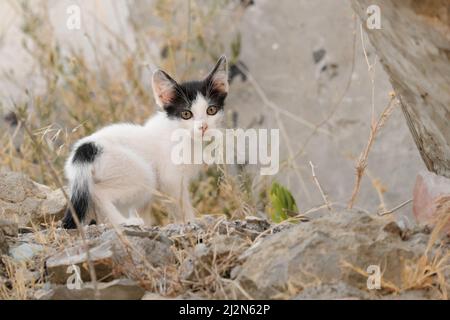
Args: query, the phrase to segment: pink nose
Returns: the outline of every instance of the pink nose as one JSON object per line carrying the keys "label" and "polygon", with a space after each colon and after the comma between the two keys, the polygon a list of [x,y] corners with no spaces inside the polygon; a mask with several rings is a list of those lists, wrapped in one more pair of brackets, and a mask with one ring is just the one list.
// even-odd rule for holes
{"label": "pink nose", "polygon": [[205,122],[205,124],[201,124],[203,125],[200,127],[201,132],[202,130],[202,135],[204,135],[204,134],[208,128],[208,126]]}

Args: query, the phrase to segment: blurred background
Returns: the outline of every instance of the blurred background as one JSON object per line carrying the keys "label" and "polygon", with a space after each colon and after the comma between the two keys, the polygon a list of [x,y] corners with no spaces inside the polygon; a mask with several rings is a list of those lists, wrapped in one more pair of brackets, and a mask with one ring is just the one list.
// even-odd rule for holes
{"label": "blurred background", "polygon": [[[313,178],[310,163],[314,165],[316,178],[331,203],[344,207],[350,199],[355,181],[355,168],[358,158],[368,141],[372,116],[378,117],[390,102],[391,85],[348,2],[331,0],[290,0],[283,1],[257,0],[89,0],[69,1],[63,0],[9,1],[0,1],[0,105],[2,116],[0,122],[0,169],[24,172],[40,183],[55,185],[51,175],[42,158],[49,157],[59,176],[63,177],[62,168],[71,144],[79,138],[111,122],[130,121],[141,123],[155,110],[150,83],[152,71],[157,67],[163,68],[177,79],[194,79],[206,74],[211,66],[223,52],[229,57],[231,85],[226,107],[229,126],[245,128],[280,128],[281,166],[278,176],[263,178],[257,175],[257,169],[250,166],[233,171],[231,182],[224,183],[216,173],[204,175],[193,189],[197,209],[202,212],[211,211],[237,215],[245,211],[264,211],[267,197],[264,192],[272,179],[279,181],[291,191],[301,212],[323,205],[324,201]],[[405,122],[400,108],[395,108],[374,142],[355,207],[371,212],[389,209],[411,198],[416,173],[425,168]],[[81,29],[70,30],[67,26],[68,9],[72,5],[80,6]],[[409,216],[411,206],[404,206],[395,215]],[[35,141],[26,133],[30,131]]]}

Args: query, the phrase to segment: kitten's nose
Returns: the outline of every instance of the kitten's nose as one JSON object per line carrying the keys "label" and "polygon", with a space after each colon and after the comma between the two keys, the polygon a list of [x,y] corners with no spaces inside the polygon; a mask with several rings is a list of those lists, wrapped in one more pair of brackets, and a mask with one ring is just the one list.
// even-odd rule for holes
{"label": "kitten's nose", "polygon": [[204,122],[200,128],[201,132],[202,130],[202,137],[208,128],[208,125],[205,123]]}

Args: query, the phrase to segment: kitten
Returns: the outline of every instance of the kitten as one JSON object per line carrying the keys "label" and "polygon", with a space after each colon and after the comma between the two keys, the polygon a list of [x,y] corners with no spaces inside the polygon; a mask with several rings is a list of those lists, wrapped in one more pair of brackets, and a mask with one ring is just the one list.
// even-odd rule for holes
{"label": "kitten", "polygon": [[[198,174],[200,166],[187,164],[177,165],[171,161],[171,150],[175,142],[171,141],[171,133],[180,128],[189,130],[191,139],[201,139],[208,130],[219,128],[224,114],[224,104],[228,91],[228,71],[226,57],[222,56],[207,77],[200,81],[194,81],[179,84],[162,70],[155,71],[152,80],[153,93],[157,104],[161,109],[143,125],[125,124],[115,124],[104,128],[87,137],[83,138],[76,143],[66,163],[65,172],[69,182],[73,207],[80,221],[85,221],[88,213],[95,211],[97,219],[117,225],[122,224],[149,224],[152,218],[137,212],[150,204],[155,190],[168,195],[173,199],[170,210],[178,221],[189,221],[195,217],[188,190],[189,181]],[[71,209],[67,209],[63,222],[64,228],[76,228]]]}

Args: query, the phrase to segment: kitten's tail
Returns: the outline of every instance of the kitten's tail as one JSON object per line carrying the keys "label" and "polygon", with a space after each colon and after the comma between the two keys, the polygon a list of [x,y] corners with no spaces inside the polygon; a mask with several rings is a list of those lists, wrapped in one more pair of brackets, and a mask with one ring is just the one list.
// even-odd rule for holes
{"label": "kitten's tail", "polygon": [[[91,203],[91,187],[93,179],[92,174],[92,164],[99,151],[99,149],[94,143],[90,142],[88,143],[84,143],[77,147],[68,165],[72,173],[71,182],[71,202],[75,213],[80,223],[82,223],[86,216]],[[71,209],[69,205],[62,221],[62,226],[67,229],[75,229],[77,226]]]}

